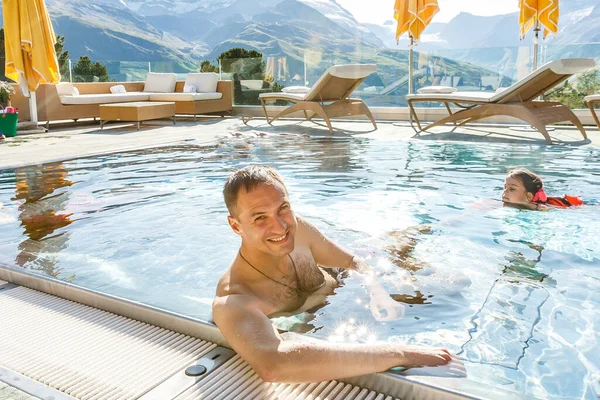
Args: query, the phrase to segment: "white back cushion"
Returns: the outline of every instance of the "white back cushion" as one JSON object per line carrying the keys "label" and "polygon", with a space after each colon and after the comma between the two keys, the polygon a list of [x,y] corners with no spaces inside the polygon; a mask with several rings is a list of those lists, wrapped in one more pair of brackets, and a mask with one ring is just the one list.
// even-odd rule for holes
{"label": "white back cushion", "polygon": [[185,85],[192,85],[196,86],[197,92],[200,93],[213,93],[217,91],[217,84],[219,77],[217,73],[211,72],[205,73],[188,73],[185,81]]}
{"label": "white back cushion", "polygon": [[69,82],[61,82],[56,84],[56,88],[59,96],[73,96],[79,94],[75,92],[75,87]]}
{"label": "white back cushion", "polygon": [[174,92],[175,87],[176,83],[176,74],[170,73],[148,73],[146,79],[146,80],[143,92],[167,93]]}

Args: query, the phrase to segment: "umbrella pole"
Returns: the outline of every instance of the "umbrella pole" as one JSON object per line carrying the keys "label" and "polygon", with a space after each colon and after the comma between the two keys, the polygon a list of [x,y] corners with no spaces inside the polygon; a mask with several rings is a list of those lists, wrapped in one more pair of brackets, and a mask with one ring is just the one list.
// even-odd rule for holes
{"label": "umbrella pole", "polygon": [[30,120],[33,122],[38,123],[38,117],[37,108],[36,95],[35,91],[30,91],[29,95]]}
{"label": "umbrella pole", "polygon": [[414,40],[412,36],[410,36],[410,40],[411,40],[409,47],[409,74],[408,91],[408,95],[413,94],[413,54]]}
{"label": "umbrella pole", "polygon": [[534,52],[533,57],[533,71],[537,70],[538,64],[538,52],[539,32],[540,30],[539,26],[539,22],[537,26],[536,24],[535,32],[535,36],[533,40],[534,46],[533,45],[534,49],[533,52]]}

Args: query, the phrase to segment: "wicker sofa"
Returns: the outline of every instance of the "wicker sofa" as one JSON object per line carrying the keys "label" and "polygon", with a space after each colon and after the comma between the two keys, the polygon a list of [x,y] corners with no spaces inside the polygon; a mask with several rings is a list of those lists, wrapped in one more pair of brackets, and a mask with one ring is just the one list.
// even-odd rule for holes
{"label": "wicker sofa", "polygon": [[[99,105],[103,104],[136,101],[171,101],[175,103],[175,113],[194,116],[216,113],[222,115],[232,110],[232,94],[233,86],[231,81],[216,81],[216,91],[207,93],[184,93],[185,81],[174,81],[174,89],[155,91],[156,87],[149,88],[148,79],[154,78],[158,75],[175,75],[173,74],[149,74],[146,82],[131,82],[115,83],[117,82],[58,84],[41,84],[36,92],[39,121],[45,121],[74,120],[99,117]],[[12,96],[13,104],[20,109],[20,120],[29,119],[29,107],[26,99],[18,92]],[[111,87],[122,84],[127,93],[111,93]],[[69,93],[73,87],[77,90]]]}

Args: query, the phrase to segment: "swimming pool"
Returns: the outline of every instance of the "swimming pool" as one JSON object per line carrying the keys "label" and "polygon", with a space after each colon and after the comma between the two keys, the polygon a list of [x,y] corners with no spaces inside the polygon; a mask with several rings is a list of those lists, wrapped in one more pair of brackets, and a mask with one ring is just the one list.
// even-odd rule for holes
{"label": "swimming pool", "polygon": [[[560,398],[595,398],[599,390],[600,275],[600,214],[596,205],[569,210],[530,212],[500,207],[498,200],[507,170],[516,166],[527,166],[543,175],[549,194],[580,194],[594,205],[600,197],[600,151],[594,147],[531,146],[387,141],[353,137],[280,135],[263,137],[230,137],[211,147],[200,147],[191,142],[176,146],[88,158],[0,172],[0,260],[84,286],[203,319],[210,319],[210,306],[217,280],[234,257],[240,241],[228,227],[221,192],[224,179],[233,169],[260,162],[276,166],[286,178],[294,209],[340,243],[367,258],[392,296],[406,302],[407,312],[403,320],[378,324],[366,308],[368,297],[358,276],[350,276],[318,312],[276,320],[278,326],[334,341],[384,340],[445,346],[464,357],[470,379],[537,397]],[[415,250],[403,256],[412,268],[402,268],[394,249],[399,240],[389,233],[425,224],[431,229],[411,230]]]}

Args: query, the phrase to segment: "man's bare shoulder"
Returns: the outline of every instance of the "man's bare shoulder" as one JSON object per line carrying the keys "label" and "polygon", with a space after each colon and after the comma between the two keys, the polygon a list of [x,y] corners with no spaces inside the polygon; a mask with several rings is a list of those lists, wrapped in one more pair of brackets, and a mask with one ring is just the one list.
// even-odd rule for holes
{"label": "man's bare shoulder", "polygon": [[236,320],[244,316],[255,315],[265,315],[261,308],[259,300],[251,294],[236,294],[226,294],[222,296],[217,295],[213,301],[212,310],[213,320],[221,329],[224,322]]}
{"label": "man's bare shoulder", "polygon": [[322,233],[310,222],[303,217],[297,216],[298,230],[297,234],[301,240],[310,243],[315,240],[322,236]]}

